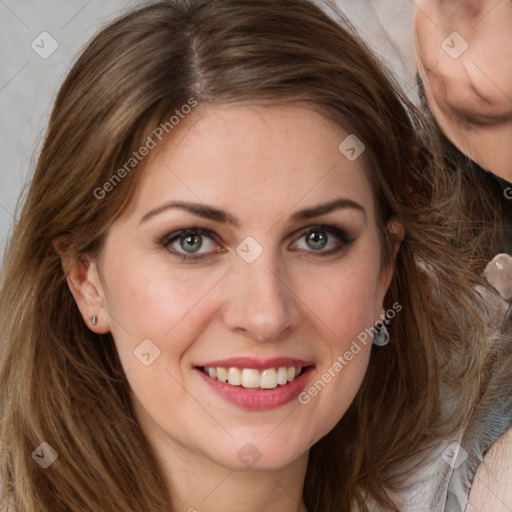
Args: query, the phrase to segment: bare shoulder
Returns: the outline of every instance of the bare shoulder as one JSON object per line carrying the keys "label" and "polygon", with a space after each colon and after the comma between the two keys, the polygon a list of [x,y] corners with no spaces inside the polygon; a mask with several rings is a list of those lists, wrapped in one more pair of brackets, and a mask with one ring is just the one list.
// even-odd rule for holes
{"label": "bare shoulder", "polygon": [[479,467],[474,479],[467,507],[465,512],[510,512],[512,507],[512,428],[505,432],[493,445],[487,454],[482,465]]}

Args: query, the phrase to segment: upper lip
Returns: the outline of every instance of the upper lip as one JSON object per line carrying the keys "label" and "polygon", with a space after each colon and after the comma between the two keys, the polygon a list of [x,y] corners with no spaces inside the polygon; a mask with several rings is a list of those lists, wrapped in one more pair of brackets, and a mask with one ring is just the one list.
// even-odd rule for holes
{"label": "upper lip", "polygon": [[203,367],[224,367],[228,368],[232,367],[256,369],[261,370],[270,368],[287,367],[301,367],[314,366],[313,362],[295,358],[287,357],[280,357],[265,359],[258,359],[250,357],[235,357],[231,358],[206,362],[196,366]]}

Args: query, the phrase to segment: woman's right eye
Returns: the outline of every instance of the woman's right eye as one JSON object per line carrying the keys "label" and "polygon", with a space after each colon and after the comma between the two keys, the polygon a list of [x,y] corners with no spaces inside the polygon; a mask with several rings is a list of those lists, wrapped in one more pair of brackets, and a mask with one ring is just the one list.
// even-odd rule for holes
{"label": "woman's right eye", "polygon": [[161,246],[167,249],[170,253],[179,257],[183,260],[194,260],[201,259],[213,252],[218,253],[222,251],[218,244],[214,240],[215,237],[211,231],[200,228],[189,228],[166,235],[160,242]]}

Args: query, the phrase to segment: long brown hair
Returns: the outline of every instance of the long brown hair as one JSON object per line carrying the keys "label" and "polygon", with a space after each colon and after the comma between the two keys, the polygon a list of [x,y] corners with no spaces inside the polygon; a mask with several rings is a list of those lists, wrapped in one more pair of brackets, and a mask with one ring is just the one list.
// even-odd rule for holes
{"label": "long brown hair", "polygon": [[[401,219],[406,230],[385,307],[398,303],[403,308],[389,327],[392,343],[374,351],[359,395],[336,427],[311,448],[303,496],[309,512],[339,512],[356,503],[365,511],[365,496],[391,509],[398,508],[389,495],[408,477],[405,461],[439,437],[450,434],[465,419],[464,409],[444,417],[440,400],[441,385],[462,401],[471,398],[477,375],[483,329],[478,314],[483,305],[474,289],[476,268],[482,267],[495,232],[471,251],[452,243],[457,234],[457,221],[443,213],[450,196],[471,185],[452,176],[437,155],[429,126],[401,94],[376,60],[341,18],[337,21],[307,0],[169,0],[142,7],[119,18],[100,32],[81,54],[60,89],[32,182],[7,249],[4,263],[0,315],[1,349],[0,370],[2,507],[10,498],[15,511],[30,512],[157,512],[170,510],[170,496],[128,400],[128,386],[110,334],[96,335],[85,325],[71,296],[54,242],[77,259],[93,258],[101,251],[104,234],[129,203],[144,168],[143,161],[112,186],[106,198],[94,193],[112,178],[157,127],[192,99],[199,104],[241,103],[271,105],[304,101],[356,135],[365,144],[364,163],[374,189],[386,261],[390,261],[390,242],[385,226],[392,214]],[[44,471],[32,460],[31,453],[44,441],[58,451],[58,459]],[[462,209],[454,213],[465,219]]]}

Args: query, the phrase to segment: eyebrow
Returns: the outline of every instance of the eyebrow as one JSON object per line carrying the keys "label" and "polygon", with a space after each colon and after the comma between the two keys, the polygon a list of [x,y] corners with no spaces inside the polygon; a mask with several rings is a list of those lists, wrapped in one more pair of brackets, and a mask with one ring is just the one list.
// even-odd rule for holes
{"label": "eyebrow", "polygon": [[[201,203],[188,202],[184,201],[170,201],[149,211],[140,220],[139,225],[154,216],[170,209],[174,208],[186,211],[194,215],[217,222],[228,224],[237,227],[240,225],[238,219],[229,213],[218,208]],[[337,198],[337,199],[295,212],[290,218],[295,222],[305,220],[329,213],[335,210],[349,208],[357,210],[361,212],[366,216],[366,212],[363,206],[353,200],[344,198]]]}

